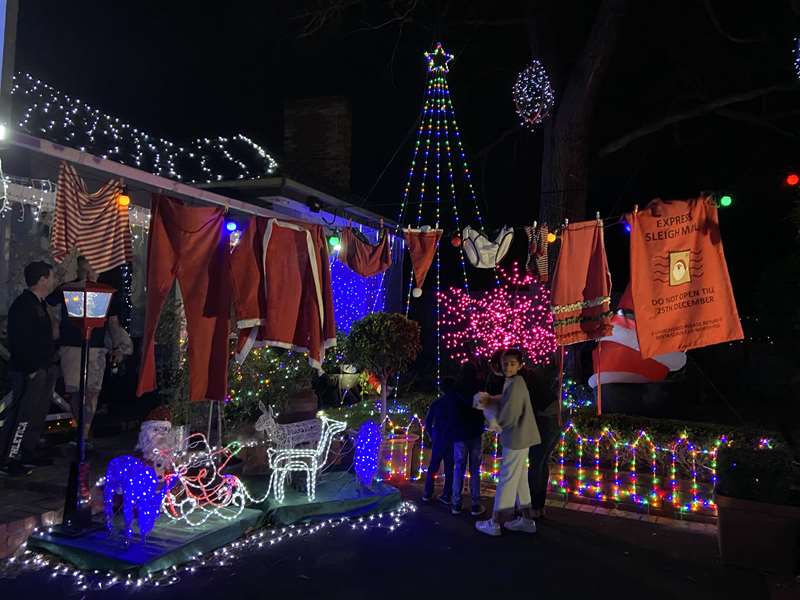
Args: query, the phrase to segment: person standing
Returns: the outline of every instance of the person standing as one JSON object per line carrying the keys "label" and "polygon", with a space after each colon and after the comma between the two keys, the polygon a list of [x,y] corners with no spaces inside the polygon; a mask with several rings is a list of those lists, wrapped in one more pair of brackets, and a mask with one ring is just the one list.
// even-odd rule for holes
{"label": "person standing", "polygon": [[560,437],[561,431],[558,415],[559,392],[558,387],[558,367],[555,360],[550,364],[537,367],[531,371],[528,380],[528,386],[532,397],[535,417],[542,443],[529,448],[529,458],[528,479],[532,497],[531,516],[536,519],[543,517],[549,482],[551,455]]}
{"label": "person standing", "polygon": [[[112,364],[119,364],[127,354],[132,353],[132,347],[127,347],[130,343],[130,338],[124,333],[118,320],[119,308],[118,293],[113,293],[109,307],[107,324],[92,329],[87,360],[87,373],[84,409],[84,438],[88,440],[93,419],[96,411],[107,363],[106,332],[110,330],[114,345],[111,355]],[[62,375],[64,380],[65,390],[69,397],[73,415],[77,422],[80,402],[79,396],[81,357],[83,341],[81,328],[70,320],[62,291],[58,290],[48,296],[47,301],[49,305],[60,308],[60,324],[58,328],[58,341]],[[77,278],[72,283],[96,282],[98,276],[87,259],[80,255],[77,260]]]}
{"label": "person standing", "polygon": [[[509,530],[536,533],[536,525],[531,514],[531,498],[526,465],[530,447],[541,442],[527,386],[520,372],[524,366],[522,353],[517,350],[507,350],[503,356],[503,369],[506,380],[497,419],[502,429],[500,440],[503,448],[502,463],[497,485],[492,518],[476,522],[476,528],[482,533],[494,536],[501,536],[501,525]],[[508,516],[519,508],[521,515],[508,521]]]}
{"label": "person standing", "polygon": [[473,396],[479,391],[477,368],[471,363],[466,363],[461,366],[454,390],[457,404],[454,411],[455,421],[453,429],[454,449],[454,476],[451,513],[459,515],[462,511],[462,500],[465,475],[468,464],[470,476],[471,515],[480,516],[485,510],[480,501],[480,469],[482,457],[482,437],[484,426],[484,417],[482,411],[473,408]]}
{"label": "person standing", "polygon": [[55,352],[52,323],[44,300],[53,290],[55,282],[52,266],[39,260],[26,266],[24,272],[27,288],[11,305],[8,316],[8,338],[10,357],[10,370],[9,374],[12,390],[12,401],[6,412],[0,432],[0,449],[2,453],[2,471],[8,476],[22,476],[30,473],[30,465],[46,464],[51,461],[37,459],[34,453],[45,424],[45,420],[50,406],[58,370],[54,367]]}
{"label": "person standing", "polygon": [[438,501],[447,505],[451,504],[453,485],[453,437],[454,415],[457,402],[452,380],[444,382],[443,388],[445,393],[433,402],[425,418],[425,430],[432,440],[431,456],[427,471],[422,501],[427,502],[433,498],[434,479],[442,463],[444,463],[445,483]]}

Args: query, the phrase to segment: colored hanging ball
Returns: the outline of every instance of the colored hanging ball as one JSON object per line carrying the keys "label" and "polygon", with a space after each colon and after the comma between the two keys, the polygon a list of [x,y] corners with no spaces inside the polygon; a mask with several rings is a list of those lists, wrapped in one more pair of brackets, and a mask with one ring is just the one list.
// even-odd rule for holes
{"label": "colored hanging ball", "polygon": [[800,176],[797,176],[799,175],[795,173],[792,173],[788,174],[785,180],[787,185],[792,186],[796,186],[799,182],[800,184]]}
{"label": "colored hanging ball", "polygon": [[412,296],[415,298],[420,298],[422,295],[422,289],[418,287],[415,287],[412,292]]}
{"label": "colored hanging ball", "polygon": [[720,205],[723,207],[728,207],[732,205],[733,201],[732,197],[729,195],[723,195],[720,199]]}
{"label": "colored hanging ball", "polygon": [[454,234],[453,234],[451,238],[451,242],[452,246],[457,248],[461,246],[462,242],[461,237],[456,233]]}
{"label": "colored hanging ball", "polygon": [[557,237],[555,233],[550,232],[547,236],[547,242],[550,243],[554,243],[557,239]]}
{"label": "colored hanging ball", "polygon": [[227,221],[225,227],[226,225],[226,230],[231,233],[237,230],[237,225],[235,222],[231,221]]}

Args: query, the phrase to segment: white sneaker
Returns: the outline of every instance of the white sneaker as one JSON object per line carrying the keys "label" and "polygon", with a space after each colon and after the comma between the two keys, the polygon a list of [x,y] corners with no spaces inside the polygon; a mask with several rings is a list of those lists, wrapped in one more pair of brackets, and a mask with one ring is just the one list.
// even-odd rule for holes
{"label": "white sneaker", "polygon": [[525,518],[520,516],[503,524],[505,528],[511,531],[516,531],[528,533],[536,533],[537,531],[535,520]]}
{"label": "white sneaker", "polygon": [[476,529],[482,533],[492,536],[499,536],[502,534],[500,525],[492,519],[487,519],[489,520],[476,521],[475,524]]}

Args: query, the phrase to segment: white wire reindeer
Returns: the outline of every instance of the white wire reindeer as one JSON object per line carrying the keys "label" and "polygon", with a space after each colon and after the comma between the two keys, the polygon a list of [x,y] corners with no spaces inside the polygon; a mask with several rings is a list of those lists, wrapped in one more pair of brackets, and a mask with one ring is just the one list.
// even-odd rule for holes
{"label": "white wire reindeer", "polygon": [[315,445],[322,435],[322,422],[317,418],[289,424],[278,424],[273,413],[272,407],[266,407],[263,402],[259,402],[259,407],[262,412],[255,425],[255,431],[263,433],[266,437],[267,441],[271,442],[279,449],[293,449],[305,445]]}
{"label": "white wire reindeer", "polygon": [[333,420],[323,416],[319,418],[321,434],[318,439],[316,447],[308,448],[269,448],[267,452],[270,466],[273,470],[270,478],[267,495],[270,489],[274,490],[275,497],[278,503],[283,503],[285,496],[285,487],[287,476],[295,472],[301,472],[306,474],[306,492],[308,501],[312,503],[315,499],[317,474],[327,463],[330,447],[334,437],[346,429],[346,422]]}

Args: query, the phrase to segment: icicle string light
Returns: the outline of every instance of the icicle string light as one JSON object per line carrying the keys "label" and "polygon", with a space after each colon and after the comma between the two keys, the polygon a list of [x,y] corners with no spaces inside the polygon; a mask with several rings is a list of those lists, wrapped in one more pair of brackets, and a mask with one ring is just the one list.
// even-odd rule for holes
{"label": "icicle string light", "polygon": [[15,109],[21,109],[18,125],[23,131],[124,164],[134,166],[158,175],[192,183],[255,178],[273,175],[279,165],[261,146],[241,133],[230,137],[199,138],[184,146],[156,136],[107,114],[79,99],[63,93],[26,73],[15,76],[12,93],[15,97]]}

